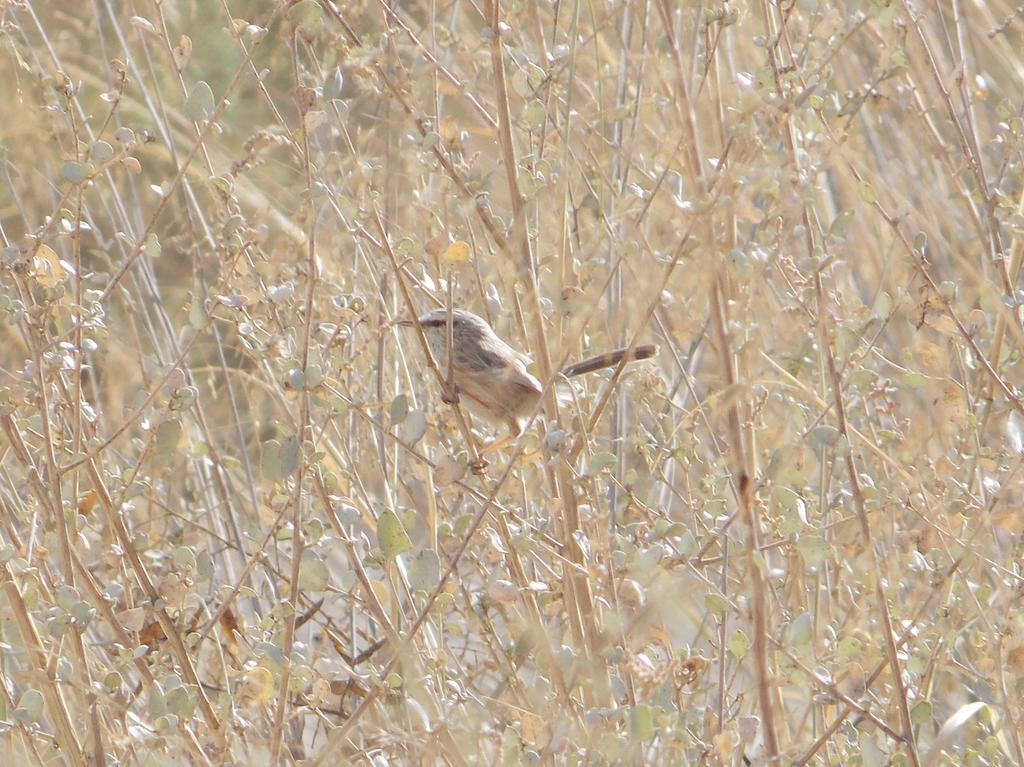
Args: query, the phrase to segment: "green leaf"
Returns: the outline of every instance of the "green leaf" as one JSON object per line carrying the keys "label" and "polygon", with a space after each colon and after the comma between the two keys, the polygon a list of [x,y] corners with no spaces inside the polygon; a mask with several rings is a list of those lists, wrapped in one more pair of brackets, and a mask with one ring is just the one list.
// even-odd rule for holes
{"label": "green leaf", "polygon": [[835,427],[828,425],[820,425],[811,430],[810,435],[812,441],[817,446],[825,446],[830,447],[835,445],[839,440],[841,432]]}
{"label": "green leaf", "polygon": [[424,436],[427,426],[426,418],[421,410],[413,410],[407,416],[403,424],[402,431],[402,435],[406,442],[410,444],[415,444]]}
{"label": "green leaf", "polygon": [[736,629],[733,633],[728,642],[728,649],[737,659],[742,660],[750,649],[752,641],[742,629]]}
{"label": "green leaf", "polygon": [[299,465],[299,458],[300,454],[298,441],[295,435],[287,438],[282,442],[280,451],[281,469],[284,476],[288,476],[295,472]]}
{"label": "green leaf", "polygon": [[63,164],[60,170],[60,176],[72,184],[82,184],[86,179],[86,170],[84,165],[78,162],[70,161]]}
{"label": "green leaf", "polygon": [[922,725],[931,721],[933,714],[932,704],[928,701],[921,700],[912,707],[910,714],[912,723],[916,725]]}
{"label": "green leaf", "polygon": [[588,462],[585,474],[587,476],[593,476],[605,469],[615,464],[616,460],[615,455],[609,452],[598,452],[592,456]]}
{"label": "green leaf", "polygon": [[309,519],[303,525],[303,530],[310,543],[315,543],[322,539],[325,531],[323,522],[318,519]]}
{"label": "green leaf", "polygon": [[281,478],[280,461],[280,443],[276,440],[269,440],[262,445],[262,470],[264,475],[268,480],[277,481]]}
{"label": "green leaf", "polygon": [[79,631],[83,631],[89,624],[97,612],[88,601],[79,601],[72,605],[68,612],[74,621],[76,627]]}
{"label": "green leaf", "polygon": [[845,210],[837,215],[830,226],[829,236],[838,239],[844,239],[847,234],[850,222],[854,215],[854,210]]}
{"label": "green leaf", "polygon": [[172,558],[175,568],[181,570],[192,570],[196,569],[197,563],[197,557],[195,551],[191,547],[185,546],[179,546],[174,550]]}
{"label": "green leaf", "polygon": [[876,298],[873,309],[874,316],[881,319],[887,319],[893,309],[894,303],[892,296],[887,291],[881,291]]}
{"label": "green leaf", "polygon": [[879,745],[877,740],[869,733],[861,731],[859,739],[859,747],[862,763],[866,767],[881,767],[887,763],[887,756]]}
{"label": "green leaf", "polygon": [[17,709],[13,712],[16,719],[27,722],[37,722],[42,718],[44,706],[44,699],[42,693],[38,690],[32,688],[25,691],[20,698],[18,702]]}
{"label": "green leaf", "polygon": [[142,248],[142,252],[149,258],[156,258],[160,256],[162,249],[158,238],[155,233],[151,233],[147,237],[145,242]]}
{"label": "green leaf", "polygon": [[114,151],[111,145],[107,141],[99,140],[92,143],[89,148],[90,158],[94,163],[100,164],[104,164],[110,161],[114,155]]}
{"label": "green leaf", "polygon": [[188,97],[185,107],[186,114],[192,119],[198,122],[205,122],[213,115],[215,102],[212,90],[206,81],[199,81],[192,89]]}
{"label": "green leaf", "polygon": [[902,374],[900,377],[901,381],[907,386],[911,388],[920,388],[928,385],[931,380],[926,374],[911,371]]}
{"label": "green leaf", "polygon": [[65,610],[69,610],[72,605],[81,598],[77,589],[66,585],[62,585],[57,588],[55,596],[57,605]]}
{"label": "green leaf", "polygon": [[424,549],[408,562],[408,576],[410,588],[414,591],[430,591],[436,587],[440,579],[440,561],[436,552],[430,549]]}
{"label": "green leaf", "polygon": [[658,565],[667,552],[667,548],[662,543],[656,543],[651,546],[638,552],[634,560],[631,570],[636,571],[642,571],[649,570]]}
{"label": "green leaf", "polygon": [[653,711],[651,707],[646,705],[637,705],[630,710],[630,727],[631,735],[638,740],[643,741],[649,740],[653,737],[655,732]]}
{"label": "green leaf", "polygon": [[394,512],[384,510],[379,517],[377,528],[378,544],[384,558],[389,560],[411,549],[412,545],[408,535],[400,520]]}
{"label": "green leaf", "polygon": [[318,387],[323,383],[324,379],[323,371],[321,366],[317,364],[310,364],[304,372],[306,389],[312,389]]}
{"label": "green leaf", "polygon": [[314,0],[304,0],[291,7],[288,12],[290,22],[302,35],[308,39],[318,34],[322,31],[324,24],[323,14],[318,3]]}
{"label": "green leaf", "polygon": [[704,600],[704,604],[705,608],[715,615],[720,615],[725,614],[729,607],[728,601],[723,597],[717,594],[710,593],[705,595]]}
{"label": "green leaf", "polygon": [[166,695],[166,705],[170,713],[177,715],[191,715],[191,710],[195,704],[195,694],[189,688],[182,685],[169,690]]}
{"label": "green leaf", "polygon": [[828,546],[820,536],[814,535],[803,535],[797,542],[797,549],[808,566],[815,567],[819,565],[828,557],[830,550]]}
{"label": "green leaf", "polygon": [[500,764],[504,767],[508,765],[517,765],[522,763],[521,759],[523,748],[521,736],[515,727],[508,725],[503,732],[501,746],[501,759]]}
{"label": "green leaf", "polygon": [[176,419],[172,419],[162,422],[156,429],[154,451],[157,456],[165,455],[176,449],[180,441],[182,433],[182,427],[180,422]]}
{"label": "green leaf", "polygon": [[299,572],[299,587],[305,591],[323,592],[329,583],[329,572],[326,564],[314,550],[306,549],[303,554]]}
{"label": "green leaf", "polygon": [[792,647],[801,647],[810,643],[813,635],[813,622],[812,617],[809,612],[804,612],[795,618],[788,626],[786,632],[786,636],[787,644]]}
{"label": "green leaf", "polygon": [[390,425],[394,427],[404,422],[409,413],[409,405],[408,400],[405,394],[398,394],[391,403],[389,410]]}

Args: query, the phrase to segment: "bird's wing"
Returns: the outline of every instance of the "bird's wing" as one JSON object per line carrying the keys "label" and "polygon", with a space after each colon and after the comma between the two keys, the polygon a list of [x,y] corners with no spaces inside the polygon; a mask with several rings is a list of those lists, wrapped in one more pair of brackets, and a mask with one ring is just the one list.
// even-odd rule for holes
{"label": "bird's wing", "polygon": [[511,382],[526,389],[539,394],[544,390],[538,379],[522,368],[516,368],[510,378]]}

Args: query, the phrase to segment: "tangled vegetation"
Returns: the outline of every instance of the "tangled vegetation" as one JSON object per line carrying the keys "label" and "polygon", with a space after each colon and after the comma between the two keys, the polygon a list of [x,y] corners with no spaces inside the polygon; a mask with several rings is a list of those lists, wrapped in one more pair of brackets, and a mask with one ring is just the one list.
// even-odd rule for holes
{"label": "tangled vegetation", "polygon": [[[0,0],[0,644],[0,760],[6,765],[340,765],[1024,765],[1023,465],[1024,461],[1024,162],[1024,13],[1009,2],[556,0],[98,0],[76,3]],[[488,451],[505,434],[449,399],[418,331],[396,323],[448,305],[473,310],[524,353],[547,395],[522,435]],[[658,343],[657,358],[575,379],[568,398],[554,397],[557,370],[590,354],[640,343]]]}

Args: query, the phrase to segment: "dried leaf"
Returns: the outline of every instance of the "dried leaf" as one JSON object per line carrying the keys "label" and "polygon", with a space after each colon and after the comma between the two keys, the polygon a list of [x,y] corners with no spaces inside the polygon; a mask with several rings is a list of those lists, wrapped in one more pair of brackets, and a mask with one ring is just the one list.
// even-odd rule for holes
{"label": "dried leaf", "polygon": [[89,516],[97,503],[98,497],[96,491],[92,490],[88,490],[80,495],[78,500],[77,509],[78,513],[84,516]]}
{"label": "dried leaf", "polygon": [[224,639],[227,645],[227,648],[232,655],[237,655],[239,648],[238,642],[235,632],[241,633],[244,629],[244,626],[240,625],[238,618],[229,605],[221,614],[219,620],[220,625],[224,633]]}
{"label": "dried leaf", "polygon": [[139,640],[141,645],[145,645],[152,650],[156,647],[158,643],[166,640],[166,635],[159,621],[154,620],[144,626],[139,633]]}
{"label": "dried leaf", "polygon": [[139,29],[156,36],[159,34],[153,23],[146,18],[136,15],[129,18],[129,23]]}
{"label": "dried leaf", "polygon": [[268,702],[273,698],[276,691],[273,676],[269,670],[262,666],[256,666],[245,674],[238,692],[241,699],[250,704],[259,704]]}
{"label": "dried leaf", "polygon": [[178,72],[182,72],[187,65],[190,59],[192,51],[192,42],[188,36],[182,35],[177,46],[172,49],[172,56],[175,67]]}
{"label": "dried leaf", "polygon": [[949,357],[945,348],[936,344],[921,340],[916,346],[915,353],[924,371],[931,375],[943,375],[949,368]]}
{"label": "dried leaf", "polygon": [[534,746],[543,746],[547,739],[545,736],[545,721],[539,716],[530,712],[524,711],[521,716],[520,725],[520,736],[525,743]]}
{"label": "dried leaf", "polygon": [[441,257],[446,251],[451,241],[449,234],[445,231],[433,237],[424,244],[424,250],[430,255],[436,258]]}

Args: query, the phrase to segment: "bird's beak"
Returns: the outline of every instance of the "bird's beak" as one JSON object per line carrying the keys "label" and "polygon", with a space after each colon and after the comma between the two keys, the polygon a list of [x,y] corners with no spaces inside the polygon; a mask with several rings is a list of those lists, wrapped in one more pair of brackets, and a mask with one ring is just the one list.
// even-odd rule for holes
{"label": "bird's beak", "polygon": [[400,319],[393,324],[403,327],[414,327],[416,323],[411,319]]}

